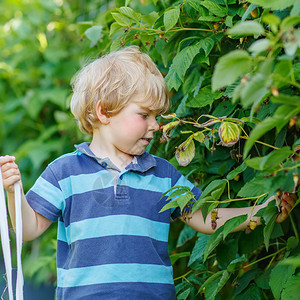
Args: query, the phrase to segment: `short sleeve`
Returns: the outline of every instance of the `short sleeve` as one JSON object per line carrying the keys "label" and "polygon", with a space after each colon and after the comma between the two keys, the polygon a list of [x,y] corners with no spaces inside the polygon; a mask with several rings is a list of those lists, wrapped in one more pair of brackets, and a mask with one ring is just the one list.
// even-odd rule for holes
{"label": "short sleeve", "polygon": [[[184,176],[173,166],[171,166],[172,172],[172,176],[171,180],[172,184],[172,187],[177,186],[184,186],[189,187],[192,192],[194,195],[195,200],[198,200],[202,192],[200,189],[195,186]],[[171,209],[171,216],[172,220],[174,220],[182,215],[179,207],[178,207]],[[192,208],[192,202],[190,205],[186,206],[185,210],[184,208],[184,213],[188,213],[191,212]]]}
{"label": "short sleeve", "polygon": [[55,221],[61,216],[64,209],[65,203],[65,198],[53,171],[51,170],[51,166],[48,166],[45,170],[37,180],[33,186],[26,195],[27,200],[30,206],[38,213],[42,215],[51,221]]}

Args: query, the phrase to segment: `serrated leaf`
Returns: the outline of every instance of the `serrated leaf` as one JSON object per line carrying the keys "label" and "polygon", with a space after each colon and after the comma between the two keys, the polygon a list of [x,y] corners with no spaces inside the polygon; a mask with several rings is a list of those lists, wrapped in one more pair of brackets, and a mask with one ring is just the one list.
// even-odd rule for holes
{"label": "serrated leaf", "polygon": [[280,299],[280,296],[283,289],[286,283],[286,282],[290,280],[295,271],[295,267],[292,266],[278,265],[272,270],[270,277],[270,281],[269,283],[272,290],[274,296],[276,300]]}
{"label": "serrated leaf", "polygon": [[110,29],[110,36],[111,36],[121,28],[122,28],[122,26],[116,22],[115,22],[111,24]]}
{"label": "serrated leaf", "polygon": [[265,170],[274,168],[279,167],[280,162],[281,163],[289,156],[293,153],[289,147],[287,146],[280,149],[276,150],[273,151],[264,157],[263,158],[260,164],[260,170]]}
{"label": "serrated leaf", "polygon": [[258,36],[266,34],[262,25],[256,21],[245,21],[236,24],[231,28],[227,30],[227,34],[238,38],[240,37],[253,35]]}
{"label": "serrated leaf", "polygon": [[165,30],[167,31],[174,27],[175,25],[178,21],[180,13],[180,9],[179,7],[175,7],[175,8],[170,9],[166,11],[165,10],[164,16],[164,20]]}
{"label": "serrated leaf", "polygon": [[194,142],[192,138],[188,138],[187,140],[180,145],[179,145],[177,149],[176,148],[175,156],[180,166],[186,166],[191,162],[194,157],[195,153],[195,146]]}
{"label": "serrated leaf", "polygon": [[223,239],[225,239],[228,234],[234,229],[238,226],[245,222],[247,219],[247,214],[245,215],[243,215],[235,217],[225,222],[223,232]]}
{"label": "serrated leaf", "polygon": [[223,226],[219,228],[218,228],[210,237],[207,242],[204,254],[204,261],[206,260],[208,256],[219,244],[223,239]]}
{"label": "serrated leaf", "polygon": [[227,269],[230,273],[231,272],[235,271],[237,265],[241,265],[242,263],[247,261],[246,257],[244,255],[240,257],[239,257],[236,259],[232,261],[231,262],[228,266]]}
{"label": "serrated leaf", "polygon": [[182,82],[174,68],[172,64],[167,75],[166,74],[165,80],[169,90],[172,90],[173,88],[177,91],[181,85],[182,83]]}
{"label": "serrated leaf", "polygon": [[205,299],[208,300],[214,300],[217,293],[221,290],[228,280],[230,276],[229,272],[227,270],[223,270],[223,272],[219,280],[216,279],[207,284],[205,288]]}
{"label": "serrated leaf", "polygon": [[141,18],[141,14],[134,11],[132,8],[128,7],[120,7],[119,10],[123,15],[133,20],[138,23],[139,22]]}
{"label": "serrated leaf", "polygon": [[219,128],[219,136],[223,146],[230,147],[236,143],[238,142],[241,130],[240,126],[238,124],[230,122],[225,121],[223,122],[222,122],[220,127]]}
{"label": "serrated leaf", "polygon": [[205,234],[201,233],[197,233],[200,235],[197,240],[191,254],[188,265],[189,266],[197,260],[202,260],[203,254],[204,256],[204,252],[206,245],[206,244],[210,236],[210,235]]}
{"label": "serrated leaf", "polygon": [[149,14],[145,15],[142,16],[142,20],[146,23],[148,24],[146,25],[152,26],[159,17],[159,14],[156,12],[154,11]]}
{"label": "serrated leaf", "polygon": [[252,59],[246,51],[242,50],[234,50],[220,58],[215,67],[212,79],[212,87],[213,91],[234,83],[240,76],[246,73],[251,70],[252,64]]}
{"label": "serrated leaf", "polygon": [[221,17],[211,16],[201,16],[197,19],[200,21],[213,22],[218,22],[222,20],[222,18]]}
{"label": "serrated leaf", "polygon": [[205,38],[200,40],[200,45],[204,51],[206,56],[208,56],[213,48],[215,44],[215,41],[211,38],[207,37]]}
{"label": "serrated leaf", "polygon": [[184,79],[184,77],[187,70],[190,66],[195,56],[198,54],[201,47],[200,43],[197,43],[197,44],[190,46],[187,47],[182,50],[174,57],[173,62],[173,67],[177,74],[181,80],[182,82]]}
{"label": "serrated leaf", "polygon": [[118,24],[122,26],[131,26],[132,22],[133,21],[129,18],[125,16],[120,13],[111,13],[113,17]]}
{"label": "serrated leaf", "polygon": [[197,108],[204,107],[207,105],[212,105],[212,104],[215,100],[220,98],[223,94],[218,91],[212,92],[210,84],[200,89],[199,93],[193,98],[187,101],[186,105],[189,107],[193,107]]}
{"label": "serrated leaf", "polygon": [[201,5],[208,9],[209,11],[210,12],[218,17],[224,17],[226,16],[228,12],[226,8],[218,4],[208,0],[203,0],[205,1],[201,1]]}

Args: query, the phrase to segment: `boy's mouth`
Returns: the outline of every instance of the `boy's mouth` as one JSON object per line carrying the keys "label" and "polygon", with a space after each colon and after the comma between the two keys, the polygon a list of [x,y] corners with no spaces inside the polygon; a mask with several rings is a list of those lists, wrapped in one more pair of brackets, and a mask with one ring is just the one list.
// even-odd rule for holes
{"label": "boy's mouth", "polygon": [[142,138],[143,141],[148,144],[151,142],[152,138]]}

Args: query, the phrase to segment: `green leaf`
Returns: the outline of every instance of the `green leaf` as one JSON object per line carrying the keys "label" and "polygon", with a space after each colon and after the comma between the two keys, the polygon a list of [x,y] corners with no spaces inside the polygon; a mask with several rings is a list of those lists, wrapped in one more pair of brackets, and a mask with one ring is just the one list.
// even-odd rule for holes
{"label": "green leaf", "polygon": [[199,131],[193,135],[193,138],[197,141],[201,143],[203,143],[205,140],[205,136],[203,132]]}
{"label": "green leaf", "polygon": [[148,24],[146,25],[152,26],[159,17],[159,14],[156,12],[154,11],[149,14],[145,15],[142,16],[142,20],[146,23]]}
{"label": "green leaf", "polygon": [[166,74],[165,80],[169,90],[172,90],[173,88],[177,91],[181,85],[182,83],[182,82],[174,68],[173,64],[172,64],[167,75]]}
{"label": "green leaf", "polygon": [[280,21],[281,21],[279,17],[273,14],[267,14],[262,17],[262,21],[266,24],[270,25],[271,29],[274,33],[277,33],[278,31],[278,27],[280,23]]}
{"label": "green leaf", "polygon": [[268,205],[263,215],[263,218],[265,222],[264,230],[263,231],[264,235],[264,239],[266,250],[268,251],[269,246],[269,242],[275,223],[276,218],[278,214],[278,212],[277,208],[274,204],[272,200]]}
{"label": "green leaf", "polygon": [[281,293],[286,284],[292,277],[295,271],[295,267],[291,266],[282,265],[278,265],[271,271],[270,281],[269,283],[272,290],[272,292],[276,300],[280,300]]}
{"label": "green leaf", "polygon": [[243,263],[247,261],[246,257],[243,255],[239,257],[232,261],[231,262],[228,266],[227,269],[229,272],[234,272],[237,268],[237,266],[239,266]]}
{"label": "green leaf", "polygon": [[227,14],[227,9],[224,7],[218,4],[208,0],[203,0],[205,1],[201,1],[201,5],[208,9],[212,14],[217,16],[220,17],[225,17]]}
{"label": "green leaf", "polygon": [[[295,236],[292,236],[288,238],[287,243],[287,250],[289,251],[297,247],[299,243],[299,242]],[[299,259],[299,267],[300,265],[300,257]]]}
{"label": "green leaf", "polygon": [[123,15],[133,20],[138,23],[139,22],[141,18],[141,14],[134,11],[132,8],[128,7],[122,7],[120,8],[119,9],[119,10],[122,14]]}
{"label": "green leaf", "polygon": [[204,107],[207,105],[212,105],[213,102],[221,97],[223,93],[221,93],[218,91],[212,92],[210,84],[200,89],[199,93],[193,98],[189,99],[186,104],[189,107],[193,107],[197,108]]}
{"label": "green leaf", "polygon": [[300,273],[297,273],[299,274],[293,276],[288,280],[282,293],[282,300],[286,300],[295,299],[299,298],[300,292]]}
{"label": "green leaf", "polygon": [[[227,181],[224,179],[220,179],[222,180],[215,180],[210,183],[204,190],[197,201],[193,206],[192,213],[193,213],[204,205],[206,202],[207,201],[216,200],[214,201],[218,200],[218,196],[219,198],[223,192],[225,188]],[[206,219],[206,214],[204,210],[202,210],[202,212],[204,220]],[[213,199],[212,194],[215,190],[218,190],[217,196],[215,193],[214,196],[215,196]],[[221,192],[222,189],[222,193]]]}
{"label": "green leaf", "polygon": [[203,39],[201,39],[199,43],[201,47],[204,51],[206,56],[208,56],[213,48],[215,44],[215,41],[211,38],[207,37]]}
{"label": "green leaf", "polygon": [[230,147],[238,142],[241,130],[241,128],[238,124],[230,122],[224,121],[223,121],[220,126],[218,131],[221,142],[223,146]]}
{"label": "green leaf", "polygon": [[266,133],[275,127],[276,127],[278,132],[287,124],[292,116],[297,115],[300,111],[300,106],[296,107],[296,108],[292,106],[288,105],[281,105],[276,111],[274,115],[265,119],[259,124],[251,131],[250,135],[245,144],[244,151],[244,159],[248,154],[249,152],[256,140],[257,140]]}
{"label": "green leaf", "polygon": [[291,1],[273,0],[249,0],[248,2],[256,4],[266,9],[278,10],[282,10],[292,5],[294,1],[293,0]]}
{"label": "green leaf", "polygon": [[208,300],[214,300],[216,295],[222,289],[229,279],[230,278],[230,274],[227,270],[223,270],[223,273],[221,274],[221,278],[218,280],[215,279],[205,286],[205,299]]}
{"label": "green leaf", "polygon": [[111,13],[111,14],[117,23],[122,26],[131,26],[132,22],[133,21],[129,18],[125,16],[120,13]]}
{"label": "green leaf", "polygon": [[186,166],[191,162],[194,157],[195,153],[195,145],[191,135],[185,142],[184,142],[177,147],[175,154],[175,156],[180,166]]}
{"label": "green leaf", "polygon": [[173,67],[181,80],[182,81],[184,80],[184,76],[187,70],[190,66],[195,56],[198,54],[201,47],[200,43],[196,44],[185,48],[177,54],[173,60]]}
{"label": "green leaf", "polygon": [[212,87],[213,91],[214,91],[228,85],[232,84],[242,75],[246,73],[251,70],[252,64],[252,59],[246,51],[242,50],[234,50],[220,58],[215,67],[212,79]]}
{"label": "green leaf", "polygon": [[198,233],[199,236],[195,244],[190,257],[189,261],[188,266],[190,266],[197,260],[202,260],[207,242],[210,237],[211,236],[206,234],[200,233]]}
{"label": "green leaf", "polygon": [[280,93],[277,97],[272,96],[270,99],[273,103],[278,103],[290,105],[299,107],[300,105],[300,97],[298,96],[293,96]]}
{"label": "green leaf", "polygon": [[223,226],[222,226],[216,230],[210,237],[207,242],[204,253],[204,257],[203,260],[205,261],[210,253],[216,248],[223,239]]}
{"label": "green leaf", "polygon": [[214,16],[201,16],[197,19],[200,21],[213,22],[218,22],[222,20],[222,18]]}
{"label": "green leaf", "polygon": [[180,13],[180,8],[178,7],[174,7],[176,8],[172,8],[166,11],[165,10],[164,16],[164,20],[165,30],[167,31],[174,27],[175,25],[178,21]]}
{"label": "green leaf", "polygon": [[300,22],[300,17],[299,15],[295,15],[293,16],[289,16],[283,19],[283,20],[280,26],[282,30],[286,31]]}
{"label": "green leaf", "polygon": [[258,39],[260,40],[256,40],[254,43],[253,42],[249,48],[249,51],[256,55],[264,51],[267,51],[269,48],[271,44],[270,40],[268,39]]}
{"label": "green leaf", "polygon": [[177,260],[181,258],[190,256],[190,252],[180,252],[178,253],[177,253],[170,255],[171,264],[174,265]]}
{"label": "green leaf", "polygon": [[91,27],[85,31],[85,34],[87,38],[91,41],[90,47],[92,47],[97,44],[97,43],[101,36],[102,30],[102,26],[93,26]]}
{"label": "green leaf", "polygon": [[228,173],[226,177],[228,180],[232,180],[233,179],[239,174],[245,171],[247,167],[246,161],[247,163],[248,159],[246,159],[242,164],[235,169]]}
{"label": "green leaf", "polygon": [[247,219],[247,215],[242,215],[233,218],[227,221],[226,222],[224,225],[223,235],[223,239],[225,239],[228,234],[234,229],[238,226],[245,222]]}
{"label": "green leaf", "polygon": [[280,163],[282,162],[289,156],[293,153],[288,146],[287,146],[280,149],[276,150],[273,151],[263,158],[260,164],[260,170],[265,170],[269,169],[278,168]]}
{"label": "green leaf", "polygon": [[262,25],[256,21],[246,21],[235,24],[232,28],[231,28],[227,30],[227,34],[238,38],[239,37],[248,36],[252,35],[257,36],[264,35],[265,33],[264,29]]}

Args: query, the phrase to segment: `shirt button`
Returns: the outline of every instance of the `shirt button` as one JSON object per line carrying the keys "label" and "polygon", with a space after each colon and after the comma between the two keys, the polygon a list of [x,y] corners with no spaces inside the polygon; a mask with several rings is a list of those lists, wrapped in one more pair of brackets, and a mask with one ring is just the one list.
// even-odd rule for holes
{"label": "shirt button", "polygon": [[105,168],[107,167],[107,163],[105,162],[101,162],[101,166]]}

